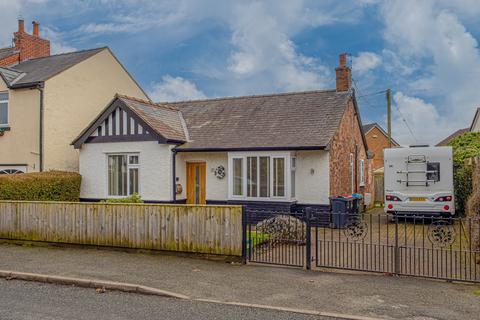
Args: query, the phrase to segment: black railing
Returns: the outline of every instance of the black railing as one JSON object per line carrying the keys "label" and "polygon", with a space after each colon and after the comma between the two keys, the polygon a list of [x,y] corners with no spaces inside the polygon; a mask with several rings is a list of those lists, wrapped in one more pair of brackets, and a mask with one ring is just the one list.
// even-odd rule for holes
{"label": "black railing", "polygon": [[[245,210],[244,219],[244,257],[250,262],[292,266],[317,269],[330,268],[364,271],[473,282],[480,282],[480,217],[451,218],[418,216],[396,216],[380,213],[349,214],[324,212],[320,215],[307,208],[303,213],[293,212],[254,210]],[[325,215],[329,215],[328,223],[318,223],[318,218],[325,222]]]}

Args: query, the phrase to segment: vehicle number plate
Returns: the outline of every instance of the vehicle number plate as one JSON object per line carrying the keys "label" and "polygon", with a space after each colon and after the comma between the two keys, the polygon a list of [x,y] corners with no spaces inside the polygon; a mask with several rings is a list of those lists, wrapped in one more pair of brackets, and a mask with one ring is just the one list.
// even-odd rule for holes
{"label": "vehicle number plate", "polygon": [[422,202],[426,201],[426,198],[424,197],[412,197],[411,196],[410,201],[415,202]]}

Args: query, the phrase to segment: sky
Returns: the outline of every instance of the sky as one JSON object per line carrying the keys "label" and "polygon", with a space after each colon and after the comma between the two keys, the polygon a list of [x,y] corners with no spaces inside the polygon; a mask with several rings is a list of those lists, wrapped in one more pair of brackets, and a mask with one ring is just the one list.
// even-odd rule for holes
{"label": "sky", "polygon": [[51,40],[53,54],[104,46],[109,46],[115,54],[155,102],[335,88],[335,70],[340,52],[347,52],[352,70],[354,85],[363,123],[377,122],[386,127],[386,100],[384,91],[388,88],[392,90],[392,136],[403,145],[436,143],[456,130],[470,126],[476,108],[480,106],[480,22],[480,0],[311,0],[232,1],[226,0],[138,0],[134,1],[98,0],[61,1],[51,0],[0,0],[0,47],[11,46],[12,34],[17,28],[17,17],[23,17],[30,33],[32,19],[40,22],[41,36]]}

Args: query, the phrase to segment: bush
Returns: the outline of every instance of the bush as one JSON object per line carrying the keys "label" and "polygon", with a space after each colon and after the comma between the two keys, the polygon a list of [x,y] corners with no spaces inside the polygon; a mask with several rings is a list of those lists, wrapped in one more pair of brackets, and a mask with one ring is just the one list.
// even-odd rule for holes
{"label": "bush", "polygon": [[480,132],[468,132],[454,139],[448,144],[453,148],[453,159],[456,164],[463,164],[465,160],[475,157],[480,156]]}
{"label": "bush", "polygon": [[454,173],[454,182],[456,205],[456,211],[462,215],[466,213],[467,202],[472,192],[472,177],[473,169],[472,165],[465,163],[467,159],[474,157],[480,156],[480,133],[476,132],[468,132],[452,140],[449,144],[453,149]]}
{"label": "bush", "polygon": [[472,165],[461,164],[463,165],[454,165],[454,182],[455,204],[456,212],[461,215],[464,215],[466,212],[466,205],[469,198],[472,192]]}
{"label": "bush", "polygon": [[81,175],[77,173],[57,171],[49,171],[50,172],[16,174],[8,175],[0,175],[0,200],[36,201],[79,201],[81,181]]}
{"label": "bush", "polygon": [[261,233],[267,235],[266,239],[271,242],[276,243],[285,243],[304,244],[305,242],[306,227],[305,223],[298,219],[294,217],[286,215],[280,215],[275,217],[264,220],[258,223],[256,229],[257,233]]}
{"label": "bush", "polygon": [[111,198],[103,201],[101,202],[110,203],[142,203],[144,202],[141,198],[137,193],[135,193],[131,195],[132,196],[121,198]]}

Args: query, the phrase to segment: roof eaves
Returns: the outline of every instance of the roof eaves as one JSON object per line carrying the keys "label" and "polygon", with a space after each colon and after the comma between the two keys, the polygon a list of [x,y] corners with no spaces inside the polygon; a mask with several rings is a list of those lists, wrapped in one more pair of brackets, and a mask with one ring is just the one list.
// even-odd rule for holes
{"label": "roof eaves", "polygon": [[324,150],[328,147],[324,146],[300,146],[278,147],[230,147],[218,148],[210,147],[188,148],[181,148],[181,146],[173,149],[176,152],[224,152],[247,151],[284,151],[307,150]]}

